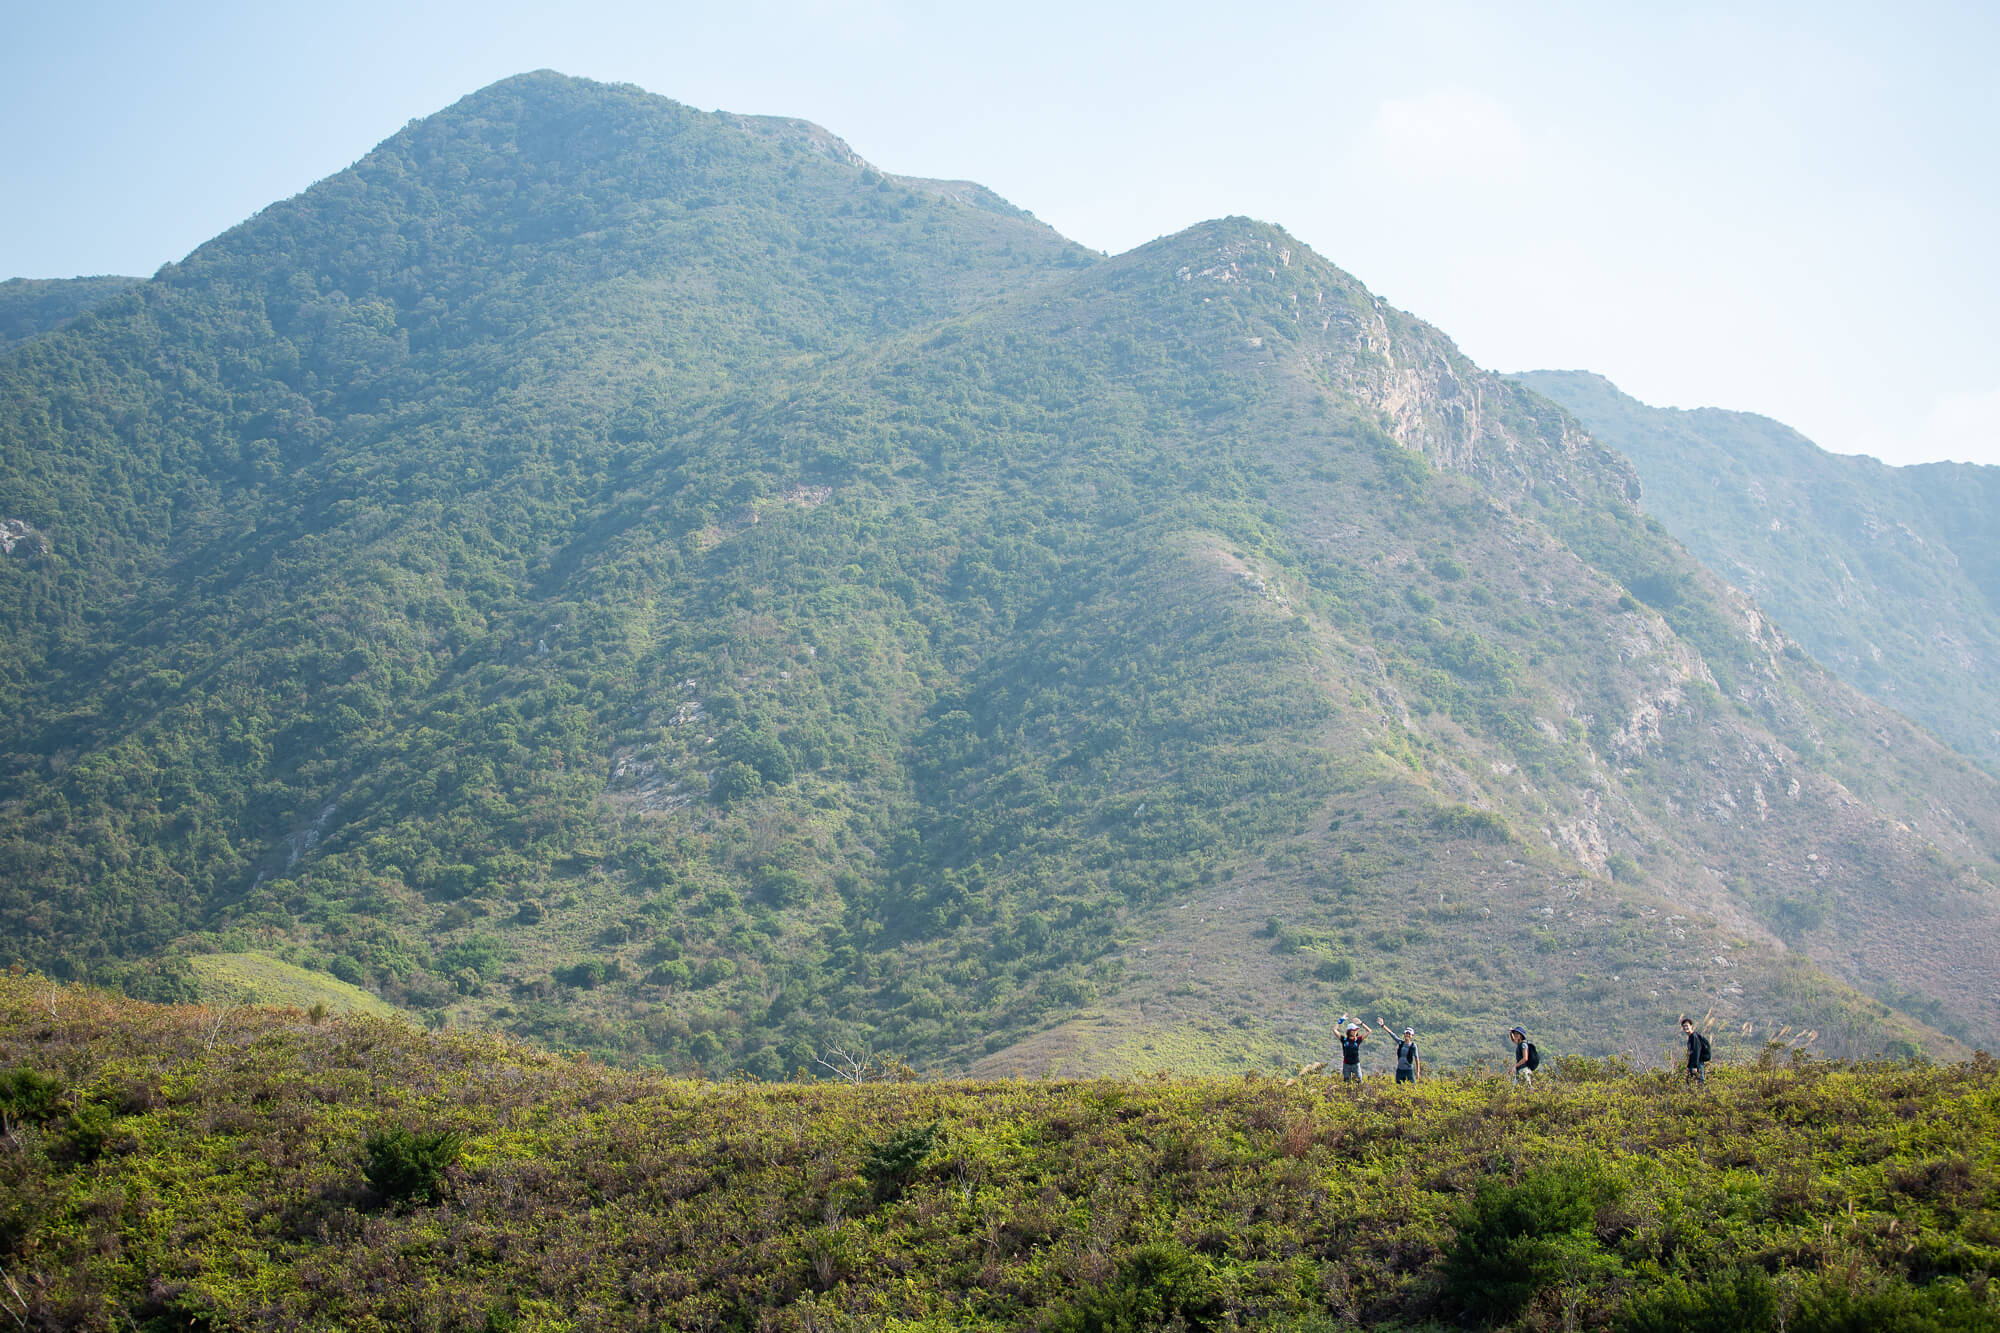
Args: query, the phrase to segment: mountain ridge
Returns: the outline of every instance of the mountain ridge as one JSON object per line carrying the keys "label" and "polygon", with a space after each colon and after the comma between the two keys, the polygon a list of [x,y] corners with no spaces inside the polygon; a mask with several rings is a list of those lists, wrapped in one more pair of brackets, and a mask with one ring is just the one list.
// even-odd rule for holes
{"label": "mountain ridge", "polygon": [[97,305],[144,280],[115,274],[57,279],[35,279],[18,277],[0,280],[0,349],[64,326]]}
{"label": "mountain ridge", "polygon": [[[1523,1017],[1581,1050],[1647,1049],[1667,1010],[1716,1008],[1753,1032],[1813,1029],[1831,1051],[1957,1050],[2000,1029],[2000,988],[1976,942],[1992,926],[2000,809],[1993,782],[1838,684],[1637,510],[1631,464],[1272,226],[1225,218],[1104,260],[1035,223],[631,90],[531,74],[477,92],[66,329],[0,359],[0,509],[53,534],[48,559],[0,566],[0,611],[24,648],[3,670],[0,940],[31,962],[169,995],[186,992],[185,950],[249,949],[367,986],[436,1022],[488,1024],[625,1057],[782,1077],[829,1047],[886,1049],[945,1068],[1273,1067],[1322,1042],[1329,1011],[1411,1014],[1457,1059]],[[1966,924],[1944,941],[1911,930],[1943,910]]]}
{"label": "mountain ridge", "polygon": [[1895,468],[1872,459],[1829,454],[1790,428],[1763,416],[1709,408],[1686,411],[1647,408],[1589,372],[1535,372],[1515,378],[1568,408],[1632,455],[1643,471],[1651,507],[1704,560],[1794,628],[1804,646],[1860,689],[1923,722],[1992,773],[2000,763],[2000,563],[1989,520],[2000,500],[2000,468],[1944,463]]}

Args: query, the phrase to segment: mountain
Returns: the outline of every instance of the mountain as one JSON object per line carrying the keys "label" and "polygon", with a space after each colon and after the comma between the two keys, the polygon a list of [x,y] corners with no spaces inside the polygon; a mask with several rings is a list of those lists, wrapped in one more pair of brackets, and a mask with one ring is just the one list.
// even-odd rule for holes
{"label": "mountain", "polygon": [[40,537],[0,569],[0,615],[13,645],[0,680],[0,943],[30,964],[163,997],[196,994],[212,951],[339,978],[438,1023],[492,1025],[621,1057],[778,1077],[844,1050],[988,1072],[1273,1067],[1322,1049],[1341,1009],[1418,1025],[1442,1060],[1492,1052],[1515,1020],[1552,1050],[1658,1054],[1682,1009],[1723,1014],[1742,1036],[1809,1031],[1831,1052],[1956,1051],[2000,1032],[2000,792],[1992,778],[1830,676],[1639,510],[1633,468],[1541,397],[1472,367],[1437,330],[1391,308],[1275,226],[1226,218],[1103,260],[976,187],[887,176],[807,122],[698,113],[656,96],[536,73],[476,93],[95,311],[0,358],[0,512]]}
{"label": "mountain", "polygon": [[16,278],[0,281],[0,348],[47,331],[64,326],[80,314],[139,283],[141,279],[118,276],[95,276],[66,279],[36,279]]}
{"label": "mountain", "polygon": [[1782,424],[1757,415],[1711,409],[1688,411],[1647,407],[1588,372],[1535,372],[1514,378],[1571,411],[1594,435],[1631,458],[1644,487],[1643,505],[1702,560],[1768,610],[1812,655],[1872,697],[1914,718],[1992,772],[2000,773],[2000,467],[1944,463],[1892,468],[1870,458],[1829,454]]}

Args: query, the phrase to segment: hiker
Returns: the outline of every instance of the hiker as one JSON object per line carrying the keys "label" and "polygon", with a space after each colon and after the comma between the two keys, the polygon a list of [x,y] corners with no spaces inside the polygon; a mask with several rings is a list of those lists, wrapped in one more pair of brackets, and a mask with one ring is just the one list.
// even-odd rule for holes
{"label": "hiker", "polygon": [[1707,1036],[1697,1031],[1693,1019],[1683,1016],[1679,1023],[1687,1042],[1687,1061],[1685,1081],[1690,1084],[1699,1083],[1705,1086],[1705,1067],[1712,1057],[1712,1048]]}
{"label": "hiker", "polygon": [[1342,1058],[1342,1081],[1359,1081],[1361,1077],[1360,1068],[1360,1057],[1366,1031],[1361,1023],[1349,1020],[1340,1040]]}
{"label": "hiker", "polygon": [[1513,1077],[1515,1082],[1532,1086],[1534,1072],[1539,1066],[1539,1054],[1534,1044],[1529,1042],[1523,1028],[1516,1026],[1509,1030],[1509,1037],[1514,1047]]}
{"label": "hiker", "polygon": [[[1414,1029],[1406,1026],[1400,1038],[1396,1038],[1396,1057],[1395,1082],[1400,1083],[1415,1083],[1421,1063]],[[1383,1033],[1393,1038],[1394,1034],[1386,1025],[1382,1025]],[[1377,1022],[1381,1023],[1379,1016]]]}

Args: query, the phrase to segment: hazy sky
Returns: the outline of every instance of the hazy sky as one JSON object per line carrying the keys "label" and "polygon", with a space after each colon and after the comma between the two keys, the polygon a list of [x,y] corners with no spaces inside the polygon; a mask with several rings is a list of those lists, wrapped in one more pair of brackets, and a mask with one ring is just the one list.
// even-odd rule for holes
{"label": "hazy sky", "polygon": [[1906,462],[1948,457],[2000,464],[2000,4],[1318,4],[1248,12],[1225,4],[569,3],[117,4],[0,2],[11,58],[0,107],[0,276],[151,271],[251,213],[346,165],[403,124],[497,78],[536,67],[639,85],[702,108],[803,116],[826,125],[887,171],[978,179],[1085,244],[1115,252],[1213,216],[1240,212],[1281,224],[1393,302],[1439,325],[1483,366],[1594,368],[1649,403],[1760,410],[1833,449]]}

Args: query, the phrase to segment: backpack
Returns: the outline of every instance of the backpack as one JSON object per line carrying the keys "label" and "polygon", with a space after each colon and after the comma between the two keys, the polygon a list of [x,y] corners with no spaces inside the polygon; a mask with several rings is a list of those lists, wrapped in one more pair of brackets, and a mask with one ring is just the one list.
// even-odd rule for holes
{"label": "backpack", "polygon": [[1536,1045],[1532,1042],[1528,1042],[1526,1054],[1526,1068],[1531,1071],[1538,1070],[1540,1062],[1540,1057]]}
{"label": "backpack", "polygon": [[1704,1034],[1697,1034],[1699,1038],[1699,1050],[1698,1054],[1699,1062],[1703,1064],[1710,1062],[1712,1053],[1709,1038]]}

